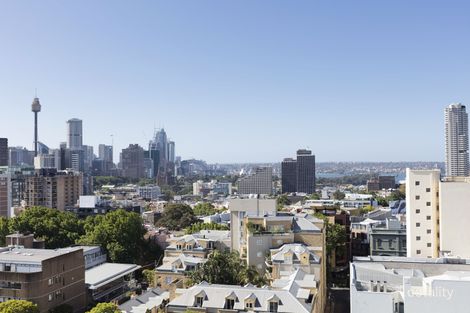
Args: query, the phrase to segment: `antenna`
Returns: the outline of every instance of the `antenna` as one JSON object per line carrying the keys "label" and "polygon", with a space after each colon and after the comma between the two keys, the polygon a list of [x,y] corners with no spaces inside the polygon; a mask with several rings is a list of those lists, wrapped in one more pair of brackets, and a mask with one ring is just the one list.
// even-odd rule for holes
{"label": "antenna", "polygon": [[35,98],[37,98],[37,88],[35,88]]}

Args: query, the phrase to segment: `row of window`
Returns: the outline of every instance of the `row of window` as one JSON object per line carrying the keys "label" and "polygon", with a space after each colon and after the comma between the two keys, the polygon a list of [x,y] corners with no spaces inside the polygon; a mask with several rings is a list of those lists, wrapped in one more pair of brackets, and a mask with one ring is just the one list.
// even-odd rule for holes
{"label": "row of window", "polygon": [[[228,297],[225,301],[224,309],[226,309],[233,310],[235,305],[235,299],[229,298]],[[279,304],[277,301],[270,301],[269,304],[269,312],[277,313]],[[204,297],[200,296],[197,296],[195,300],[195,307],[203,307]],[[252,301],[246,301],[245,304],[245,308],[248,309],[253,309],[254,307],[254,302]]]}

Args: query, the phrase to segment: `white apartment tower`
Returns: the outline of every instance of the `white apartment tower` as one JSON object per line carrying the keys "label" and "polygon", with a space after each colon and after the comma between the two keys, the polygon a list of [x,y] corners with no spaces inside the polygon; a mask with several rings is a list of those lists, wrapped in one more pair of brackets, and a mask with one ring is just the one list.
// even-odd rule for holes
{"label": "white apartment tower", "polygon": [[452,104],[445,108],[445,130],[446,176],[469,176],[469,156],[468,119],[468,115],[466,111],[466,107],[459,103],[457,104]]}
{"label": "white apartment tower", "polygon": [[439,195],[440,173],[440,169],[430,170],[412,170],[408,168],[406,171],[406,206],[407,210],[406,214],[407,232],[407,257],[414,257],[435,258],[439,256]]}

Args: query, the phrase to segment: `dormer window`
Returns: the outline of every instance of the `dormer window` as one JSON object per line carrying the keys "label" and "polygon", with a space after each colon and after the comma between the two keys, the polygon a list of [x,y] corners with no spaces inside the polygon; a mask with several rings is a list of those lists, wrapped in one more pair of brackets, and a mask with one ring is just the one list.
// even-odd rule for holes
{"label": "dormer window", "polygon": [[237,297],[235,293],[233,292],[231,292],[225,299],[225,304],[224,308],[227,309],[234,309],[235,304]]}
{"label": "dormer window", "polygon": [[278,307],[279,303],[276,301],[272,301],[270,302],[269,303],[269,312],[272,312],[277,313],[278,311]]}
{"label": "dormer window", "polygon": [[195,302],[194,306],[197,307],[202,307],[203,305],[203,303],[206,298],[206,294],[203,290],[196,294],[195,297]]}
{"label": "dormer window", "polygon": [[252,302],[246,302],[245,306],[247,310],[248,309],[253,309],[254,307],[254,303]]}
{"label": "dormer window", "polygon": [[177,244],[176,246],[177,250],[182,250],[182,245],[181,244]]}
{"label": "dormer window", "polygon": [[188,250],[192,250],[193,246],[188,244],[187,246],[186,244],[186,249]]}
{"label": "dormer window", "polygon": [[235,301],[235,299],[227,298],[225,301],[225,309],[234,309]]}
{"label": "dormer window", "polygon": [[195,307],[202,307],[204,299],[204,297],[202,296],[196,296],[195,305]]}

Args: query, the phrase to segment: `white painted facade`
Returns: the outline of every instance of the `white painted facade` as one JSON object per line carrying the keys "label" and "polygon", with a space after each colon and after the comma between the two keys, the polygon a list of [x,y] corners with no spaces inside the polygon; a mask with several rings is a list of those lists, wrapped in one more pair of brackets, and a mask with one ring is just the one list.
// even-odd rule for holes
{"label": "white painted facade", "polygon": [[440,170],[412,170],[408,168],[406,171],[406,204],[407,210],[406,214],[407,242],[407,257],[424,257],[430,258],[439,256],[438,238],[439,226],[439,213],[438,209],[439,203],[439,194]]}

